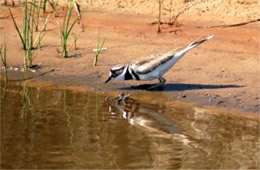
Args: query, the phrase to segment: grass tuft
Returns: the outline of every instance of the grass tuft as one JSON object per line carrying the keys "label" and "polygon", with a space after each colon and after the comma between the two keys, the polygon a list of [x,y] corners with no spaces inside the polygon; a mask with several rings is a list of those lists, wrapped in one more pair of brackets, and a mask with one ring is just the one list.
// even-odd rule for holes
{"label": "grass tuft", "polygon": [[66,58],[68,57],[67,42],[72,29],[73,29],[73,28],[78,20],[79,20],[81,15],[80,13],[74,21],[73,21],[71,25],[70,26],[70,21],[72,13],[73,3],[71,0],[69,3],[68,1],[68,5],[66,10],[66,14],[64,18],[63,25],[59,24],[60,25],[61,39],[62,52],[62,56]]}
{"label": "grass tuft", "polygon": [[[46,33],[45,31],[42,35],[42,32],[39,33],[36,39],[35,38],[34,31],[36,26],[35,17],[35,13],[37,14],[35,9],[36,9],[36,0],[33,0],[31,4],[33,5],[29,5],[28,0],[25,0],[24,5],[24,11],[23,18],[22,31],[20,31],[15,20],[10,8],[8,8],[9,11],[16,30],[19,36],[23,47],[24,53],[24,68],[27,69],[31,68],[32,66],[33,55],[34,51],[40,47],[40,44],[42,40]],[[47,22],[45,22],[44,27],[46,27]],[[39,17],[40,16],[36,15],[36,17]]]}

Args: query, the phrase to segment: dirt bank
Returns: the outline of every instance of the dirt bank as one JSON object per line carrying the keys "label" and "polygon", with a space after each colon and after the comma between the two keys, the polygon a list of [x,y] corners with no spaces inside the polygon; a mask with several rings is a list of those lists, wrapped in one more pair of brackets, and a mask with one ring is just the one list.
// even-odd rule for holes
{"label": "dirt bank", "polygon": [[[83,16],[83,23],[85,27],[85,31],[81,33],[78,42],[78,49],[74,50],[71,44],[69,52],[71,58],[62,58],[58,52],[61,48],[60,43],[60,31],[57,22],[63,22],[64,11],[58,9],[58,17],[54,18],[51,13],[47,29],[47,33],[43,40],[41,49],[35,53],[35,58],[33,63],[42,66],[36,72],[44,72],[54,69],[56,70],[33,80],[48,81],[69,85],[84,86],[103,91],[128,91],[142,96],[148,94],[154,98],[158,96],[171,100],[179,100],[203,106],[213,106],[230,109],[240,110],[255,113],[259,113],[260,106],[259,101],[260,78],[259,43],[260,34],[259,22],[230,27],[210,27],[220,25],[229,25],[256,20],[259,15],[259,1],[251,1],[241,0],[227,1],[191,0],[187,3],[181,2],[171,4],[174,8],[173,16],[186,9],[178,19],[179,27],[163,25],[162,33],[157,34],[157,26],[151,24],[156,19],[158,6],[157,1],[133,1],[127,0],[123,1],[104,1],[100,0],[91,3]],[[213,34],[215,38],[187,53],[165,76],[167,83],[162,91],[155,91],[151,92],[130,90],[129,86],[136,85],[143,82],[130,81],[124,82],[118,82],[114,81],[107,85],[103,84],[108,75],[108,71],[112,66],[126,64],[140,57],[177,48],[187,44],[198,37]],[[6,37],[8,60],[9,66],[20,67],[23,63],[23,53],[18,35],[15,29],[8,11],[3,5],[0,17],[1,45],[3,41],[2,37]],[[96,47],[98,28],[101,32],[101,37],[106,39],[105,46],[108,50],[101,53],[97,67],[92,66],[95,54],[91,51]],[[21,26],[22,16],[21,4],[16,1],[16,7],[12,9],[19,26]],[[162,21],[168,21],[169,12],[163,10]],[[72,32],[78,32],[82,29],[77,24]],[[73,41],[72,36],[69,40],[70,45]],[[146,83],[154,83],[158,80],[154,80]],[[164,8],[169,8],[165,1]],[[81,1],[82,6],[87,4]]]}

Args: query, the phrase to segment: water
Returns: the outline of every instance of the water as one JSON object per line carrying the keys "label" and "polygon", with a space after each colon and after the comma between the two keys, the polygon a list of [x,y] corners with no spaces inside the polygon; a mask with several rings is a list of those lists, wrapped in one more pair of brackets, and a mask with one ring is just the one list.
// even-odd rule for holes
{"label": "water", "polygon": [[185,169],[189,168],[204,169],[212,168],[217,169],[254,168],[259,170],[259,120],[243,118],[239,116],[226,116],[230,114],[222,114],[197,108],[172,107],[168,108],[162,105],[151,104],[128,100],[124,102],[117,102],[111,98],[106,99],[98,93],[92,92],[78,92],[59,88],[33,87],[26,83],[17,84],[9,82],[5,88],[2,83],[1,90],[1,168],[15,168],[19,169],[38,168],[50,169],[55,168],[63,169],[80,168],[94,168],[98,169],[117,168],[153,168],[157,169],[168,168],[174,169],[179,168]]}

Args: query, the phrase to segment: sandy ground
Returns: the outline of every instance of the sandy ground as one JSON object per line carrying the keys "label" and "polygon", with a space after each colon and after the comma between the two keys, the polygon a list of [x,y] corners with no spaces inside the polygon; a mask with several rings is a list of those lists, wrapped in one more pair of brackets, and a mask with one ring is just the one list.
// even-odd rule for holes
{"label": "sandy ground", "polygon": [[[179,27],[166,25],[162,25],[162,32],[157,34],[157,25],[150,24],[156,20],[158,9],[157,1],[117,0],[118,1],[98,0],[89,4],[87,9],[83,16],[82,20],[86,30],[81,33],[77,43],[78,49],[74,50],[72,45],[73,37],[69,39],[70,48],[69,53],[71,58],[62,58],[59,52],[61,48],[59,27],[56,21],[63,22],[64,11],[60,9],[56,18],[51,13],[47,29],[47,33],[43,40],[41,49],[36,52],[33,63],[42,66],[37,70],[37,74],[55,69],[55,71],[36,78],[33,80],[47,81],[60,84],[71,85],[78,87],[85,87],[101,91],[118,93],[124,91],[140,96],[150,95],[152,99],[163,98],[168,101],[183,101],[202,106],[215,106],[221,108],[244,111],[254,113],[259,113],[260,105],[260,70],[259,45],[260,31],[259,22],[230,27],[210,27],[225,24],[229,25],[256,20],[260,16],[259,1],[255,0],[212,1],[208,0],[200,0],[180,1],[172,3],[165,1],[163,7],[162,21],[168,21],[169,13],[166,9],[173,8],[173,16],[177,15],[180,11],[184,11],[178,19]],[[164,77],[168,80],[162,91],[147,92],[142,90],[131,90],[129,86],[145,83],[155,83],[159,80],[148,82],[127,81],[123,82],[114,81],[107,85],[103,84],[112,66],[127,64],[141,57],[156,53],[163,52],[186,45],[199,37],[213,34],[215,38],[188,52]],[[8,11],[5,6],[2,6],[0,16],[1,45],[6,37],[8,60],[8,66],[22,67],[23,62],[23,53],[18,35],[15,29]],[[100,28],[101,39],[106,39],[104,47],[108,50],[100,54],[97,67],[92,66],[95,54],[91,51],[96,47],[98,28]],[[12,8],[15,18],[21,27],[22,17],[21,2],[16,2],[16,7]],[[72,33],[77,33],[81,31],[80,25],[76,25]],[[82,6],[86,6],[89,1],[78,1]],[[61,2],[59,6],[65,6]]]}

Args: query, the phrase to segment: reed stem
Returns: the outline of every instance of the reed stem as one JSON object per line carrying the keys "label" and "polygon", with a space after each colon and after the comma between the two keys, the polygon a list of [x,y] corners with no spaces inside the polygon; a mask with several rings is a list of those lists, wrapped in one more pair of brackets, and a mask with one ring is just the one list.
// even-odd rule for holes
{"label": "reed stem", "polygon": [[99,55],[102,50],[103,46],[105,42],[105,38],[103,41],[100,47],[100,27],[98,31],[97,44],[96,53],[93,65],[94,66],[98,65],[97,64]]}
{"label": "reed stem", "polygon": [[160,33],[161,31],[161,15],[162,1],[164,0],[158,0],[159,4],[159,8],[158,19],[158,28],[157,32]]}
{"label": "reed stem", "polygon": [[6,45],[6,41],[5,44],[2,46],[0,48],[1,61],[2,61],[4,68],[4,77],[6,83],[8,81],[8,77],[7,70],[8,69],[7,62],[7,54]]}

